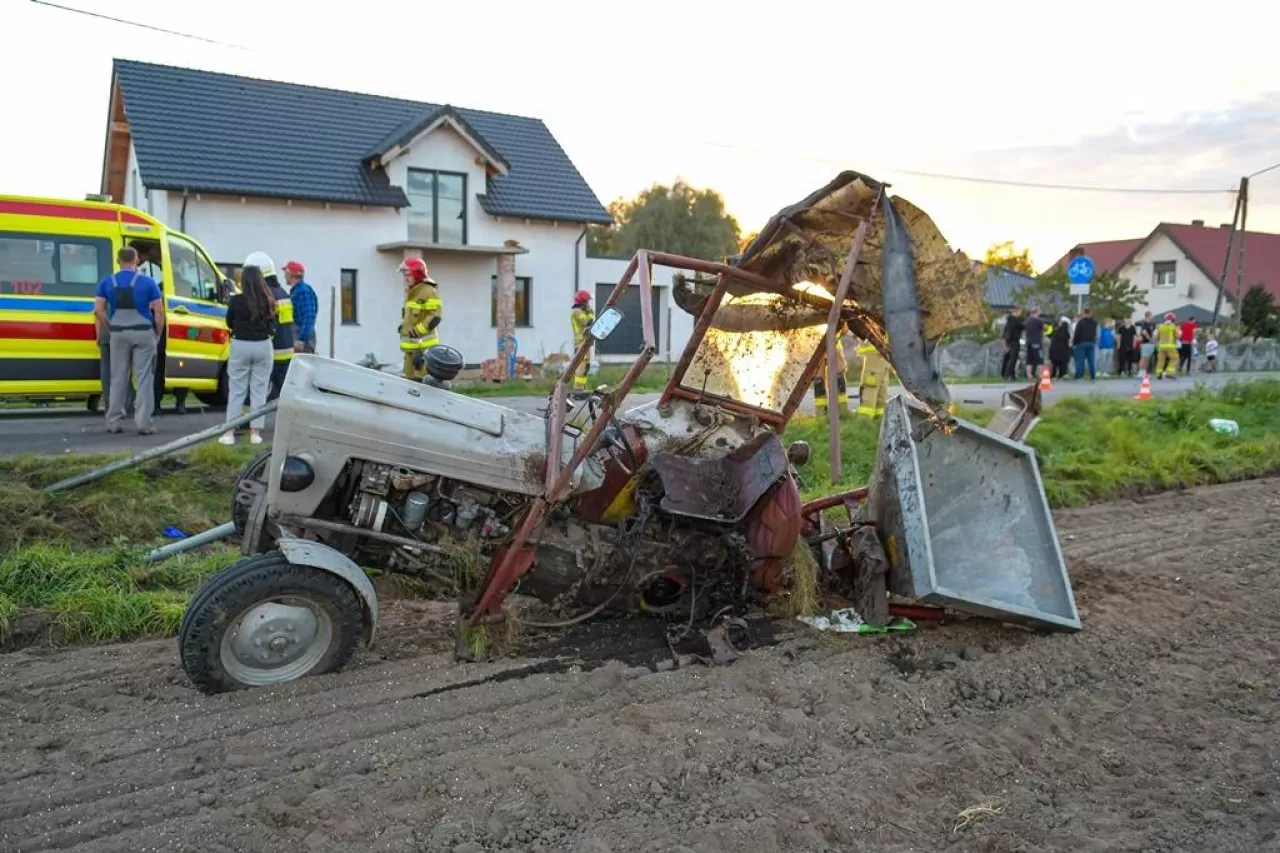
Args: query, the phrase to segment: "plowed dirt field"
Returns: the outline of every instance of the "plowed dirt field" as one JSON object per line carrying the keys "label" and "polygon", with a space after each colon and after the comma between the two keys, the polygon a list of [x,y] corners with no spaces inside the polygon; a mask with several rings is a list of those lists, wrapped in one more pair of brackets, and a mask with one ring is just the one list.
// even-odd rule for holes
{"label": "plowed dirt field", "polygon": [[635,661],[593,662],[565,671],[512,670],[531,661],[461,666],[451,661],[447,609],[405,601],[390,605],[381,646],[342,673],[279,688],[203,698],[186,684],[172,640],[72,649],[30,649],[0,656],[0,851],[496,851],[848,851],[1280,851],[1280,480],[1214,487],[1056,514],[1086,630],[1076,635],[1043,635],[978,619],[960,619],[905,635],[832,640],[788,627],[777,644],[753,651],[730,667],[653,671]]}

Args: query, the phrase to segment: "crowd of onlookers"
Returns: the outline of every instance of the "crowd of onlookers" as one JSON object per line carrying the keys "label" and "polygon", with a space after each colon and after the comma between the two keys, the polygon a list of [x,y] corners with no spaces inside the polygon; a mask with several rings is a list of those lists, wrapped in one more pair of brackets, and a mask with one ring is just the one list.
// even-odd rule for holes
{"label": "crowd of onlookers", "polygon": [[1073,367],[1075,378],[1117,375],[1130,377],[1148,375],[1161,379],[1190,374],[1197,359],[1203,358],[1200,369],[1207,372],[1216,371],[1219,345],[1212,330],[1202,330],[1192,315],[1180,319],[1170,312],[1158,321],[1150,310],[1136,323],[1129,317],[1105,319],[1100,323],[1089,308],[1084,308],[1074,318],[1063,315],[1055,322],[1042,318],[1039,308],[1013,307],[1006,316],[1002,336],[1004,351],[1000,376],[1012,381],[1022,378],[1037,379],[1046,365],[1053,379],[1067,378]]}

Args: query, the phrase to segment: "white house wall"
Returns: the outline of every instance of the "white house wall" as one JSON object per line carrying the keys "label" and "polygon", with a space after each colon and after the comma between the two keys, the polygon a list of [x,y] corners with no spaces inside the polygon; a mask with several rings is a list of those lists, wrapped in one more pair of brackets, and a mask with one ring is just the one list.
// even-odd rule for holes
{"label": "white house wall", "polygon": [[[1117,274],[1143,290],[1146,298],[1146,308],[1140,307],[1134,317],[1141,317],[1146,309],[1158,317],[1166,312],[1192,304],[1209,311],[1213,311],[1218,289],[1217,284],[1210,278],[1165,234],[1159,234],[1135,255],[1133,262],[1120,269]],[[1154,287],[1154,263],[1164,261],[1176,262],[1174,287]],[[1230,300],[1223,300],[1222,314],[1230,315]]]}

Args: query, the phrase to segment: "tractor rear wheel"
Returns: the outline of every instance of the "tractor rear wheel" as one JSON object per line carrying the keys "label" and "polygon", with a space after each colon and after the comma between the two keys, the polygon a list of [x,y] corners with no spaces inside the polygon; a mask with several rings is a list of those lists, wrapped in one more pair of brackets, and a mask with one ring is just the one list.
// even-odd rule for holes
{"label": "tractor rear wheel", "polygon": [[211,577],[194,597],[184,616],[179,635],[179,647],[183,668],[197,689],[206,694],[285,683],[299,678],[338,671],[348,662],[362,637],[363,611],[357,592],[343,579],[322,569],[291,564],[278,551],[244,559]]}

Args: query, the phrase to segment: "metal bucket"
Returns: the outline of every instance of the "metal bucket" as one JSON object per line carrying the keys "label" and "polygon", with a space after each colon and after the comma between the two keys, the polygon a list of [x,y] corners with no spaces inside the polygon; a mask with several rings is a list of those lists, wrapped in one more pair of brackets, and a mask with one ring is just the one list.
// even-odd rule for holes
{"label": "metal bucket", "polygon": [[889,561],[889,590],[927,603],[1028,625],[1074,631],[1082,627],[1033,449],[961,419],[950,434],[927,427],[928,412],[902,395],[888,402],[881,427],[878,455],[866,512],[875,521]]}

